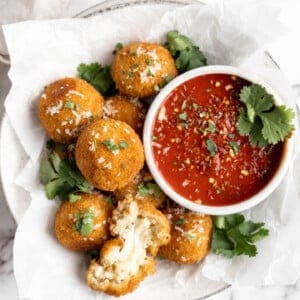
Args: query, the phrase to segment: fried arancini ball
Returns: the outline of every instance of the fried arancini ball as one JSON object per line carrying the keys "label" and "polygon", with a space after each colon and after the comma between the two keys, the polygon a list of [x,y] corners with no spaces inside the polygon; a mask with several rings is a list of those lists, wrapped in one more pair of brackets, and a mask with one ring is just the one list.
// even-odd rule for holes
{"label": "fried arancini ball", "polygon": [[108,97],[104,103],[103,112],[103,118],[109,118],[122,121],[126,123],[132,127],[137,133],[141,134],[142,132],[146,111],[146,109],[140,101],[136,97],[132,97],[121,95],[116,95],[114,96]]}
{"label": "fried arancini ball", "polygon": [[139,137],[129,125],[123,122],[111,119],[102,119],[94,122],[81,132],[75,147],[75,159],[78,167],[86,179],[97,188],[106,191],[113,191],[126,185],[133,179],[142,168],[144,163],[144,155],[142,142]]}
{"label": "fried arancini ball", "polygon": [[102,117],[104,99],[90,84],[85,81],[78,78],[65,78],[56,81],[50,84],[46,87],[45,92],[41,97],[38,104],[38,115],[41,123],[50,138],[59,143],[68,144],[77,137],[79,133],[90,121]]}
{"label": "fried arancini ball", "polygon": [[166,197],[164,193],[154,181],[152,176],[149,172],[145,170],[141,170],[141,172],[135,176],[133,180],[127,185],[122,188],[115,190],[113,193],[117,201],[124,199],[125,197],[129,195],[139,201],[150,202],[153,206],[157,207],[161,206],[163,202]]}
{"label": "fried arancini ball", "polygon": [[98,249],[109,236],[108,220],[111,216],[111,213],[114,207],[109,201],[106,201],[106,197],[98,193],[86,194],[88,193],[79,193],[75,195],[81,197],[77,201],[72,203],[68,200],[63,201],[56,214],[55,221],[55,234],[59,242],[65,247],[71,250],[78,251],[85,251],[94,249]]}
{"label": "fried arancini ball", "polygon": [[171,224],[171,238],[170,242],[159,249],[159,254],[163,257],[181,264],[191,264],[196,263],[203,259],[207,254],[210,248],[212,229],[212,220],[210,216],[204,215],[189,211],[180,207],[175,208],[167,208],[164,212]]}
{"label": "fried arancini ball", "polygon": [[116,84],[117,89],[123,94],[135,97],[144,97],[152,95],[162,86],[177,75],[177,71],[174,60],[168,50],[162,46],[157,44],[140,42],[127,45],[117,52],[112,65],[112,76]]}
{"label": "fried arancini ball", "polygon": [[110,232],[115,238],[105,242],[100,252],[100,257],[99,261],[92,261],[87,272],[86,277],[87,282],[90,287],[95,290],[100,291],[116,296],[123,295],[133,291],[146,276],[155,272],[155,261],[150,255],[156,255],[159,247],[167,243],[170,238],[170,226],[168,220],[162,213],[149,203],[142,203],[129,198],[119,202],[117,207],[113,212],[110,227]]}

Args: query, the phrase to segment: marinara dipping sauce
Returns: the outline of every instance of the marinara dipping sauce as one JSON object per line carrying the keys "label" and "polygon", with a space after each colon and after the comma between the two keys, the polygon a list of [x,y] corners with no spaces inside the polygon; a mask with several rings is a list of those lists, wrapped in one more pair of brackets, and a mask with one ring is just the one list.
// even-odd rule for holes
{"label": "marinara dipping sauce", "polygon": [[239,109],[244,105],[239,100],[239,93],[242,87],[250,85],[250,82],[238,77],[225,74],[211,74],[196,77],[189,80],[180,85],[170,93],[160,107],[153,123],[152,136],[152,151],[158,169],[166,181],[177,193],[193,202],[205,205],[217,206],[232,205],[247,199],[257,193],[269,182],[279,166],[284,147],[284,143],[262,147],[254,147],[250,145],[248,137],[239,135],[236,125],[239,114]]}

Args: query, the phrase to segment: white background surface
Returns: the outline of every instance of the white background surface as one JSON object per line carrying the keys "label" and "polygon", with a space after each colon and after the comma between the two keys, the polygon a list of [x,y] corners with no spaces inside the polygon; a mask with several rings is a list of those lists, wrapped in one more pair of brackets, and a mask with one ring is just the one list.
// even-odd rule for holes
{"label": "white background surface", "polygon": [[[294,0],[292,1],[280,1],[287,6],[281,18],[288,24],[289,30],[287,36],[279,41],[270,48],[270,53],[276,56],[276,60],[287,76],[292,84],[300,84],[300,65],[297,67],[296,63],[300,64],[300,60],[298,59],[300,51],[300,43],[294,42],[299,39],[300,33],[300,20],[299,16],[300,10],[300,1]],[[7,300],[17,300],[18,298],[15,284],[12,272],[11,251],[12,242],[15,226],[9,215],[5,204],[3,195],[0,193],[0,299]],[[291,300],[296,299],[300,299],[300,281],[293,286],[281,287],[243,288],[233,287],[219,295],[210,298],[214,300],[241,299],[269,299],[275,300],[280,299],[286,299]],[[71,16],[87,7],[100,2],[99,0],[71,0],[64,14],[66,16]],[[3,106],[3,102],[9,86],[7,75],[8,68],[0,63],[0,99],[1,107],[0,111],[2,114]],[[298,60],[293,60],[291,57],[293,53]]]}

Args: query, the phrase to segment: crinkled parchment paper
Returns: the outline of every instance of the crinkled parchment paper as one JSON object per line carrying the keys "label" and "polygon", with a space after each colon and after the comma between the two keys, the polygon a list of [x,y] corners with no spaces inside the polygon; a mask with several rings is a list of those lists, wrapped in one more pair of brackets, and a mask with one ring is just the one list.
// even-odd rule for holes
{"label": "crinkled parchment paper", "polygon": [[[48,300],[59,299],[107,299],[111,297],[89,290],[84,281],[86,266],[83,255],[71,252],[63,248],[55,239],[53,232],[53,219],[59,202],[47,200],[38,179],[38,169],[39,159],[45,139],[45,135],[37,118],[36,111],[37,98],[45,86],[50,82],[64,76],[76,76],[76,66],[82,62],[99,61],[103,63],[110,63],[113,57],[111,52],[117,42],[148,41],[164,42],[166,32],[171,29],[177,29],[188,36],[203,49],[207,56],[209,64],[226,64],[239,67],[260,77],[273,87],[289,106],[295,107],[294,97],[282,74],[270,64],[263,53],[267,43],[273,41],[282,30],[276,19],[278,11],[267,5],[268,1],[248,1],[229,0],[214,2],[204,6],[199,5],[189,6],[166,12],[166,8],[150,6],[132,7],[87,19],[56,20],[48,21],[31,21],[4,26],[4,32],[11,60],[11,68],[9,75],[12,82],[12,87],[5,104],[8,117],[30,159],[26,167],[17,179],[18,184],[30,192],[32,201],[17,231],[14,250],[14,267],[20,295],[24,299]],[[156,274],[147,278],[134,293],[124,297],[124,299],[193,299],[206,294],[216,283],[204,278],[248,285],[291,284],[299,277],[300,267],[300,239],[294,238],[300,225],[300,204],[293,176],[293,169],[291,168],[279,187],[265,202],[244,213],[253,220],[264,221],[270,230],[270,237],[258,243],[259,253],[255,258],[241,257],[230,259],[210,254],[201,265],[189,266],[179,266],[166,261],[159,261]],[[300,147],[296,143],[295,154]]]}

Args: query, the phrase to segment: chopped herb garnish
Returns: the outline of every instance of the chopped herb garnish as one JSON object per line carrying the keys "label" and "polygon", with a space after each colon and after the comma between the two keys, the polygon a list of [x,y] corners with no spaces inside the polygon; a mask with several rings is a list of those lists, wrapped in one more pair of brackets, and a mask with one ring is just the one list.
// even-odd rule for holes
{"label": "chopped herb garnish", "polygon": [[135,52],[131,52],[130,55],[133,56],[137,56],[137,53]]}
{"label": "chopped herb garnish", "polygon": [[193,103],[192,105],[194,109],[198,109],[199,107],[200,106],[196,103]]}
{"label": "chopped herb garnish", "polygon": [[197,237],[195,235],[190,233],[191,232],[184,232],[183,235],[184,237],[191,241],[195,239]]}
{"label": "chopped herb garnish", "polygon": [[127,73],[127,75],[129,78],[133,78],[134,76],[133,70],[132,72],[130,69]]}
{"label": "chopped herb garnish", "polygon": [[74,109],[75,105],[75,103],[73,101],[69,100],[67,100],[64,105],[64,108],[70,109]]}
{"label": "chopped herb garnish", "polygon": [[166,48],[170,51],[176,62],[176,66],[180,73],[199,67],[206,65],[206,58],[199,48],[191,42],[188,37],[180,34],[177,30],[167,32],[167,39]]}
{"label": "chopped herb garnish", "polygon": [[139,67],[139,64],[135,64],[137,63],[133,64],[133,68],[136,69]]}
{"label": "chopped herb garnish", "polygon": [[279,106],[275,106],[274,97],[267,92],[265,88],[258,84],[253,84],[243,88],[240,93],[240,101],[244,103],[246,107],[241,109],[238,120],[237,125],[240,135],[249,136],[250,145],[263,147],[269,144],[276,144],[281,141],[282,141],[291,134],[294,129],[293,121],[295,114],[293,110],[283,105]]}
{"label": "chopped herb garnish", "polygon": [[182,122],[178,124],[180,125],[178,126],[180,126],[185,129],[189,128],[188,127],[187,123],[183,122]]}
{"label": "chopped herb garnish", "polygon": [[119,143],[119,147],[120,149],[124,149],[128,148],[129,145],[128,144],[126,141],[120,141]]}
{"label": "chopped herb garnish", "polygon": [[146,59],[146,64],[149,66],[153,65],[153,60],[149,58]]}
{"label": "chopped herb garnish", "polygon": [[78,211],[75,215],[75,230],[79,232],[82,236],[86,236],[90,234],[93,230],[94,224],[94,220],[95,216],[94,213],[88,212],[83,212],[85,213],[79,212]]}
{"label": "chopped herb garnish", "polygon": [[159,85],[155,85],[154,87],[154,91],[157,92],[161,91],[160,90],[160,89]]}
{"label": "chopped herb garnish", "polygon": [[89,118],[89,122],[93,122],[95,119],[95,118],[92,114]]}
{"label": "chopped herb garnish", "polygon": [[75,163],[70,161],[66,159],[61,159],[57,153],[53,152],[46,158],[41,160],[40,167],[40,176],[41,182],[45,185],[45,189],[46,195],[48,199],[52,199],[58,196],[61,200],[70,199],[74,196],[70,196],[77,192],[82,192],[89,193],[92,191],[92,187],[85,179],[81,174],[77,167]]}
{"label": "chopped herb garnish", "polygon": [[216,129],[215,124],[211,122],[208,122],[208,128],[207,126],[206,130],[212,133],[215,133]]}
{"label": "chopped herb garnish", "polygon": [[229,135],[228,133],[228,137],[231,139],[234,139],[235,138],[235,134],[231,133]]}
{"label": "chopped herb garnish", "polygon": [[215,155],[217,151],[217,147],[214,141],[210,138],[209,137],[206,141],[206,147],[209,152],[211,156],[214,156]]}
{"label": "chopped herb garnish", "polygon": [[185,121],[187,120],[187,116],[186,112],[182,112],[184,113],[180,113],[178,116],[179,119]]}
{"label": "chopped herb garnish", "polygon": [[240,148],[239,144],[235,141],[230,141],[229,143],[231,148],[234,152],[236,154],[239,152]]}
{"label": "chopped herb garnish", "polygon": [[113,205],[114,201],[113,202],[113,197],[110,195],[105,198],[105,199],[107,203]]}
{"label": "chopped herb garnish", "polygon": [[123,48],[123,44],[119,42],[119,43],[116,44],[114,50],[113,49],[113,54],[115,54]]}
{"label": "chopped herb garnish", "polygon": [[150,71],[152,70],[148,69],[147,74],[148,77],[151,77],[149,76],[154,77],[154,74]]}
{"label": "chopped herb garnish", "polygon": [[174,225],[181,225],[185,224],[186,220],[183,218],[175,220],[173,222]]}
{"label": "chopped herb garnish", "polygon": [[160,188],[156,183],[150,182],[143,182],[139,184],[137,188],[137,193],[139,196],[144,197],[148,195],[153,195],[156,197],[160,197],[162,194],[162,192]]}
{"label": "chopped herb garnish", "polygon": [[80,64],[77,68],[78,75],[80,78],[85,80],[97,89],[102,95],[107,96],[112,95],[115,91],[115,85],[111,75],[111,71],[110,66],[103,66],[97,62],[89,64]]}
{"label": "chopped herb garnish", "polygon": [[69,201],[72,203],[76,202],[81,199],[81,196],[79,195],[74,194],[70,194],[69,197]]}
{"label": "chopped herb garnish", "polygon": [[106,146],[108,150],[110,150],[112,152],[118,150],[118,148],[119,148],[117,144],[116,144],[111,140],[105,140],[101,143]]}
{"label": "chopped herb garnish", "polygon": [[220,216],[214,216],[214,227],[211,247],[213,252],[217,254],[221,254],[230,258],[240,255],[246,255],[250,257],[256,256],[257,252],[257,249],[254,243],[266,237],[269,233],[268,229],[264,228],[264,223],[255,223],[251,221],[246,221],[243,215],[239,214],[232,214],[234,215]]}

